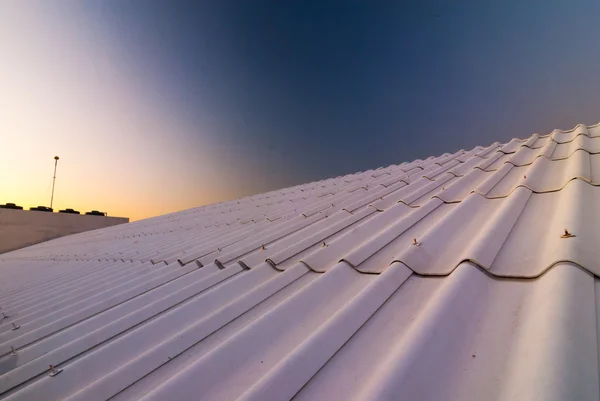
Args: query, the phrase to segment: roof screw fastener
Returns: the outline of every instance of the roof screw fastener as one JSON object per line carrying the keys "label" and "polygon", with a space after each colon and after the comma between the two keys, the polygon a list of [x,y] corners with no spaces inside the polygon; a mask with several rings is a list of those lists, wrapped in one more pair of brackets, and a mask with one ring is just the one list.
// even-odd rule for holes
{"label": "roof screw fastener", "polygon": [[566,229],[564,229],[564,234],[560,237],[563,238],[570,238],[575,237],[575,235],[571,233]]}
{"label": "roof screw fastener", "polygon": [[415,237],[413,240],[413,244],[411,245],[417,246],[421,245],[420,244]]}
{"label": "roof screw fastener", "polygon": [[524,179],[527,179],[527,177],[528,176],[524,175]]}
{"label": "roof screw fastener", "polygon": [[11,346],[11,354],[9,355],[14,356],[15,356],[19,353],[15,350],[14,346]]}
{"label": "roof screw fastener", "polygon": [[324,247],[328,247],[328,244],[324,241],[323,241],[322,245],[323,249]]}
{"label": "roof screw fastener", "polygon": [[50,371],[50,372],[49,376],[53,377],[57,375],[62,372],[62,369],[56,369],[53,365],[49,365]]}
{"label": "roof screw fastener", "polygon": [[12,324],[13,328],[10,330],[14,331],[17,330],[21,327],[20,325],[18,326],[13,322]]}
{"label": "roof screw fastener", "polygon": [[261,245],[261,250],[264,250],[262,251],[266,250],[266,248],[264,244]]}
{"label": "roof screw fastener", "polygon": [[0,312],[0,315],[2,315],[2,319],[8,318],[10,317],[3,312]]}

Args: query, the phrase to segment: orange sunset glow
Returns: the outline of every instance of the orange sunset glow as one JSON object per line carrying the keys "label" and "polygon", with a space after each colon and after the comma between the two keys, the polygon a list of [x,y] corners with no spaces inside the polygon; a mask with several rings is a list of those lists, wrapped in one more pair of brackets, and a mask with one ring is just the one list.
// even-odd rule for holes
{"label": "orange sunset glow", "polygon": [[84,212],[94,209],[104,211],[113,216],[125,216],[135,220],[230,198],[236,195],[220,185],[214,170],[215,162],[208,140],[203,140],[203,127],[189,124],[166,111],[160,103],[160,93],[154,93],[152,87],[144,86],[138,76],[127,65],[127,59],[116,51],[101,44],[100,34],[86,27],[84,19],[79,13],[60,8],[20,6],[21,2],[12,2],[12,18],[0,21],[0,44],[2,64],[0,78],[0,203],[11,202],[26,207],[50,204],[54,156],[59,156],[54,203],[54,209],[72,208]]}

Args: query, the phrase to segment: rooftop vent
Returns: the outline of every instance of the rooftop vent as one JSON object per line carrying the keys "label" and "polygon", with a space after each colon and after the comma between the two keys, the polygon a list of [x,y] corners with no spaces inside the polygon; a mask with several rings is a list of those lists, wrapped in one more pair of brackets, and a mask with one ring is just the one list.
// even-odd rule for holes
{"label": "rooftop vent", "polygon": [[36,207],[32,207],[28,210],[38,211],[49,212],[53,212],[53,209],[49,207],[43,206],[38,206]]}
{"label": "rooftop vent", "polygon": [[70,208],[66,208],[68,209],[60,210],[59,213],[78,214],[79,216],[80,212]]}
{"label": "rooftop vent", "polygon": [[91,212],[87,212],[85,213],[86,215],[101,216],[106,216],[106,214],[105,212],[101,212],[96,210],[92,210]]}
{"label": "rooftop vent", "polygon": [[14,209],[21,210],[24,208],[21,206],[19,206],[13,203],[7,203],[4,205],[0,205],[0,208],[10,209]]}

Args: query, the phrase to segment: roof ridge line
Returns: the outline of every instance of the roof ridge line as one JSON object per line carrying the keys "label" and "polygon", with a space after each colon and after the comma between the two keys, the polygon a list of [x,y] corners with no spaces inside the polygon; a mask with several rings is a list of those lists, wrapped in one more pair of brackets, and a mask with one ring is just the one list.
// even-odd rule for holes
{"label": "roof ridge line", "polygon": [[541,137],[545,137],[549,136],[553,133],[555,132],[564,133],[569,133],[575,131],[578,127],[582,126],[586,128],[586,129],[599,127],[600,126],[600,122],[597,122],[597,123],[589,125],[581,124],[583,123],[577,124],[573,127],[573,128],[565,130],[558,129],[554,129],[548,133],[546,134],[540,134],[536,132],[536,133],[533,134],[537,134]]}

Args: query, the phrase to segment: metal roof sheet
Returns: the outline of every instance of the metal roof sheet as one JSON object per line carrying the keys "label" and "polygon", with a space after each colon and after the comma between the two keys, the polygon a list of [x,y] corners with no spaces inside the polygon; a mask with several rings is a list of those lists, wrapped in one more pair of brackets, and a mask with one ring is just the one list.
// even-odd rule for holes
{"label": "metal roof sheet", "polygon": [[0,398],[12,400],[162,400],[166,399],[247,400],[363,400],[600,399],[597,288],[600,284],[600,187],[600,126],[579,126],[572,130],[540,135],[343,176],[53,240],[0,256]]}

